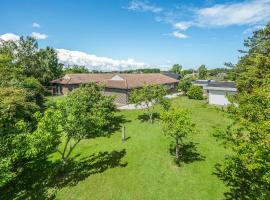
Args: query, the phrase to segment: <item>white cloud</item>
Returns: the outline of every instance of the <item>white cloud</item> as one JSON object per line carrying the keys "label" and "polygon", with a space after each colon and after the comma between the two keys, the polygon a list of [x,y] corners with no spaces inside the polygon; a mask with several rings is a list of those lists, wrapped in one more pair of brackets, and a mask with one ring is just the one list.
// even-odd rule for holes
{"label": "white cloud", "polygon": [[179,30],[183,30],[184,31],[188,29],[191,25],[190,23],[186,22],[176,22],[178,23],[174,23],[173,26],[175,29]]}
{"label": "white cloud", "polygon": [[98,57],[98,56],[79,51],[74,51],[63,49],[56,49],[58,56],[59,61],[64,64],[67,65],[82,65],[87,67],[91,70],[113,71],[115,71],[133,69],[143,68],[149,66],[146,64],[141,62],[137,62],[133,59],[121,60],[116,60],[111,58],[105,57]]}
{"label": "white cloud", "polygon": [[48,38],[49,37],[45,34],[40,33],[36,32],[32,32],[31,36],[36,39],[39,40],[43,40]]}
{"label": "white cloud", "polygon": [[41,27],[40,24],[39,24],[35,22],[32,24],[33,29],[34,28],[40,28]]}
{"label": "white cloud", "polygon": [[0,39],[6,41],[16,41],[20,39],[20,36],[17,35],[12,33],[5,33],[7,34],[0,35]]}
{"label": "white cloud", "polygon": [[249,1],[245,1],[240,3],[222,4],[218,4],[211,7],[199,9],[196,13],[196,19],[195,23],[199,26],[220,26],[243,25],[247,25],[260,23],[265,22],[270,19],[270,0],[253,0]]}
{"label": "white cloud", "polygon": [[158,13],[162,11],[163,9],[160,7],[153,5],[149,4],[149,2],[145,1],[134,0],[132,1],[131,1],[128,7],[129,10],[138,11],[145,11],[145,12],[147,11],[155,13]]}
{"label": "white cloud", "polygon": [[175,37],[180,39],[184,39],[188,38],[188,36],[178,31],[174,31],[171,35]]}

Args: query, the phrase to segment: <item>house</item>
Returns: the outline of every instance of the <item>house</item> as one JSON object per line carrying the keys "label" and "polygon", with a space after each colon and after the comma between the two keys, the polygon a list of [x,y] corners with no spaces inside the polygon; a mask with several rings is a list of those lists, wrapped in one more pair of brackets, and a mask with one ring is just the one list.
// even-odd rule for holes
{"label": "house", "polygon": [[203,88],[204,86],[209,85],[207,84],[211,81],[209,80],[195,80],[191,82],[193,83],[191,84],[199,86]]}
{"label": "house", "polygon": [[158,73],[136,74],[112,73],[88,73],[84,74],[68,74],[61,78],[50,82],[56,87],[54,93],[57,95],[65,95],[69,92],[76,88],[78,88],[80,84],[89,83],[93,82],[105,86],[104,95],[113,95],[116,97],[114,101],[118,104],[127,104],[129,99],[129,94],[132,89],[137,88],[143,87],[145,85],[154,85],[158,84],[163,85],[167,88],[169,93],[176,91],[176,87],[179,81],[178,80],[162,74]]}
{"label": "house", "polygon": [[181,79],[181,75],[170,71],[164,71],[161,73],[172,78],[179,80]]}
{"label": "house", "polygon": [[206,92],[208,91],[203,88],[208,85],[210,81],[211,80],[195,80],[191,82],[193,83],[192,84],[200,87],[201,88],[202,88],[204,96],[207,96],[208,93]]}
{"label": "house", "polygon": [[234,82],[209,82],[208,85],[204,86],[203,89],[207,91],[208,95],[208,100],[209,104],[226,106],[226,105],[230,104],[227,97],[229,95],[233,95],[237,93],[237,90]]}

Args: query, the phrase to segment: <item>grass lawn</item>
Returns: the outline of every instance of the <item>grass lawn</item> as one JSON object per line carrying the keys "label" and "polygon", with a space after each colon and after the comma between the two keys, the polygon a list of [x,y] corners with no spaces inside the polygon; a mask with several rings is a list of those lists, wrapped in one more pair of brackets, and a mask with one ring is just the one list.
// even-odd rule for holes
{"label": "grass lawn", "polygon": [[199,199],[212,200],[222,199],[225,188],[221,181],[213,174],[214,165],[223,159],[225,151],[221,144],[212,136],[216,127],[221,128],[225,128],[229,121],[223,112],[205,105],[204,101],[193,101],[182,97],[174,100],[174,103],[180,106],[191,110],[193,120],[197,125],[199,131],[191,140],[194,144],[185,149],[184,162],[181,167],[177,167],[173,162],[173,158],[169,151],[170,145],[170,139],[163,135],[160,125],[158,121],[152,124],[138,120],[138,116],[144,111],[124,111],[120,112],[131,122],[126,123],[126,133],[129,138],[125,143],[121,143],[121,133],[117,132],[109,138],[99,138],[92,140],[84,140],[74,152],[78,161],[83,162],[88,159],[95,163],[87,169],[82,168],[81,177],[76,183],[61,189],[57,192],[56,199],[113,199],[120,200],[137,199],[141,200],[146,199],[181,199],[185,200],[194,199]]}
{"label": "grass lawn", "polygon": [[[60,165],[55,162],[59,158],[59,154],[53,154],[49,160],[36,166],[32,166],[27,172],[23,174],[24,178],[19,177],[14,183],[0,192],[2,194],[6,194],[0,199],[26,199],[30,197],[33,199],[46,199],[53,194],[51,199],[69,200],[86,200],[90,199],[97,200],[132,200],[136,199],[141,200],[147,200],[151,199],[156,200],[174,199],[189,200],[215,200],[222,199],[223,193],[226,189],[222,182],[213,174],[215,164],[223,160],[226,151],[213,135],[217,128],[224,129],[230,122],[225,113],[220,110],[209,106],[203,101],[190,100],[184,97],[180,97],[173,100],[173,103],[190,110],[194,122],[197,125],[198,133],[190,139],[191,143],[187,144],[183,150],[183,164],[179,167],[174,164],[173,157],[170,153],[170,147],[171,139],[165,136],[162,132],[159,121],[155,121],[154,124],[140,121],[137,117],[145,111],[139,110],[122,111],[118,114],[123,114],[128,121],[125,125],[126,129],[127,141],[122,144],[120,131],[115,133],[109,137],[104,137],[88,140],[83,140],[75,149],[72,156],[75,164],[68,173],[56,178],[54,171]],[[28,180],[26,184],[23,180]]]}

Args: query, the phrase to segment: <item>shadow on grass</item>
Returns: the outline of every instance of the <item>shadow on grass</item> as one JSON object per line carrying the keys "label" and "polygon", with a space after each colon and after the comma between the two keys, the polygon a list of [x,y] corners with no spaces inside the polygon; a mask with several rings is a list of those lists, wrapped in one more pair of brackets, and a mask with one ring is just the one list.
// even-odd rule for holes
{"label": "shadow on grass", "polygon": [[24,171],[13,181],[4,187],[0,189],[0,199],[42,199],[55,199],[55,195],[57,190],[67,186],[74,186],[91,175],[97,173],[101,173],[111,168],[119,167],[123,167],[127,166],[127,163],[121,163],[121,159],[125,156],[126,150],[124,149],[120,151],[103,152],[79,159],[80,160],[71,160],[64,170],[61,168],[61,164],[59,161],[53,162],[46,160],[37,160],[33,163],[26,166]]}
{"label": "shadow on grass", "polygon": [[[180,148],[180,159],[177,163],[176,161],[177,164],[186,163],[191,163],[197,161],[201,161],[205,160],[205,156],[204,156],[197,152],[197,143],[189,142],[190,143],[183,144]],[[171,155],[175,156],[175,144],[173,143],[171,143],[170,148],[169,150]]]}
{"label": "shadow on grass", "polygon": [[[149,117],[149,115],[145,113],[140,115],[139,114],[138,119],[142,122],[150,122]],[[160,119],[160,114],[156,112],[154,112],[152,116],[153,122],[155,122],[155,121]]]}
{"label": "shadow on grass", "polygon": [[132,122],[131,121],[126,119],[124,115],[120,114],[122,115],[117,115],[112,117],[109,121],[110,121],[106,127],[105,125],[103,132],[102,131],[102,136],[106,135],[109,136],[113,133],[117,131],[121,130],[122,126],[126,123]]}

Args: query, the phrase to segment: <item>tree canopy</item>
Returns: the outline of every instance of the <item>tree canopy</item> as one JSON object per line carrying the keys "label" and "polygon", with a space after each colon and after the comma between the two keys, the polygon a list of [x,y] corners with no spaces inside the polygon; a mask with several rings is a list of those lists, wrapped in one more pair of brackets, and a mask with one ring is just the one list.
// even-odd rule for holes
{"label": "tree canopy", "polygon": [[270,147],[269,143],[270,139],[270,89],[270,22],[264,29],[254,32],[253,36],[247,39],[244,44],[248,51],[243,51],[244,55],[240,59],[236,67],[237,77],[236,82],[239,93],[232,100],[233,104],[230,109],[234,122],[228,129],[226,133],[221,134],[226,144],[231,147],[232,153],[226,157],[224,163],[217,165],[217,175],[228,185],[230,190],[227,192],[225,197],[228,199],[269,199],[270,193]]}
{"label": "tree canopy", "polygon": [[154,110],[153,109],[156,104],[166,102],[164,101],[164,97],[166,94],[166,90],[163,86],[159,85],[146,85],[141,88],[133,90],[130,95],[130,101],[138,106],[146,106],[148,118],[151,123],[153,122],[153,114]]}
{"label": "tree canopy", "polygon": [[182,66],[179,64],[174,64],[171,69],[171,71],[177,74],[181,74]]}
{"label": "tree canopy", "polygon": [[[59,152],[64,163],[67,162],[72,152],[82,139],[93,138],[98,136],[105,135],[115,128],[113,122],[115,114],[116,108],[113,97],[109,96],[104,96],[102,93],[102,88],[93,83],[84,85],[83,85],[69,93],[65,99],[61,101],[55,106],[45,111],[45,113],[41,121],[43,121],[43,125],[39,127],[39,131],[44,133],[48,133],[52,132],[53,134],[58,136],[57,140],[60,144],[64,136],[64,149],[60,147],[56,147],[58,152]],[[60,128],[54,129],[50,128],[56,126]]]}
{"label": "tree canopy", "polygon": [[9,87],[5,88],[0,88],[0,156],[0,186],[4,184],[16,176],[20,172],[24,165],[34,157],[41,153],[46,153],[42,151],[42,146],[37,144],[42,139],[34,133],[37,123],[36,118],[34,114],[39,110],[38,106],[29,98],[26,90]]}
{"label": "tree canopy", "polygon": [[185,96],[192,85],[191,80],[190,78],[185,78],[181,80],[180,81],[178,85],[178,89],[182,91]]}
{"label": "tree canopy", "polygon": [[68,66],[63,69],[63,73],[65,74],[80,73],[88,73],[90,72],[89,69],[84,66],[81,66],[75,65],[73,66]]}
{"label": "tree canopy", "polygon": [[164,134],[169,136],[173,138],[175,143],[175,158],[177,163],[179,163],[180,158],[181,154],[180,150],[180,146],[183,145],[184,140],[186,137],[195,133],[195,125],[192,121],[187,110],[180,108],[176,106],[171,106],[167,111],[163,111],[161,114],[161,118],[163,126],[163,130]]}
{"label": "tree canopy", "polygon": [[38,47],[38,43],[34,38],[30,37],[21,37],[19,41],[1,41],[0,50],[0,72],[3,73],[9,77],[23,76],[36,78],[42,85],[49,85],[49,81],[58,78],[62,75],[62,70],[63,64],[58,63],[57,54],[55,50],[51,47],[47,47],[43,49]]}
{"label": "tree canopy", "polygon": [[207,69],[205,65],[201,65],[198,70],[199,72],[199,79],[207,79],[208,73]]}

